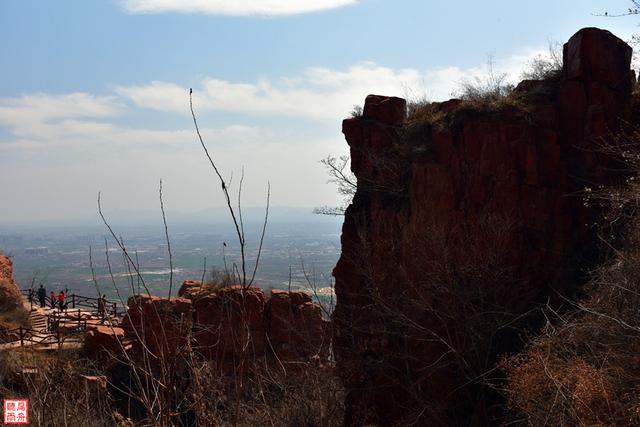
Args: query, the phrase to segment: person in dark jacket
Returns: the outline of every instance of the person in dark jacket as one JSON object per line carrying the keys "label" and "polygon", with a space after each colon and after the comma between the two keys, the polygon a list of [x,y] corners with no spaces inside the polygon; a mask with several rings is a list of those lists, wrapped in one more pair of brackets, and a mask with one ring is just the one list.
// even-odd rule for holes
{"label": "person in dark jacket", "polygon": [[43,286],[42,284],[41,284],[37,292],[37,294],[39,302],[41,308],[44,308],[46,304],[46,290]]}

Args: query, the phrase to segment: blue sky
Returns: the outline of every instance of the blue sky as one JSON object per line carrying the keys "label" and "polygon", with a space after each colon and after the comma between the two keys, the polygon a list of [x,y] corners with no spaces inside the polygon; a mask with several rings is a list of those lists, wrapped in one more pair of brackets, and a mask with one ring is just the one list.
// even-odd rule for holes
{"label": "blue sky", "polygon": [[274,205],[308,207],[339,202],[318,161],[327,154],[344,154],[346,146],[340,132],[340,120],[369,93],[427,96],[435,100],[449,98],[463,79],[485,74],[488,57],[493,56],[496,69],[515,81],[529,59],[546,51],[549,41],[565,42],[579,27],[592,26],[607,28],[625,40],[638,31],[638,17],[614,18],[595,17],[595,13],[625,11],[629,1],[473,1],[439,2],[423,0],[70,0],[59,1],[5,0],[0,3],[0,69],[0,180],[3,184],[0,221],[36,221],[95,216],[95,198],[100,190],[108,209],[156,210],[158,179],[164,178],[166,203],[170,211],[196,212],[222,204],[223,200],[196,142],[188,113],[188,87],[194,87],[196,108],[208,143],[227,174],[247,169],[246,205],[261,205],[267,180],[272,182]]}

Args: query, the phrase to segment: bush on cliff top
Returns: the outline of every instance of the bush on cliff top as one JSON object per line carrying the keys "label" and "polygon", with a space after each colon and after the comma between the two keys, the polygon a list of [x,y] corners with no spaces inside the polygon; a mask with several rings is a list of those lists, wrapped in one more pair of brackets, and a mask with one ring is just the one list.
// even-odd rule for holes
{"label": "bush on cliff top", "polygon": [[407,126],[429,125],[437,127],[445,127],[450,126],[466,115],[475,113],[484,114],[499,113],[509,108],[518,110],[528,114],[529,96],[549,96],[549,88],[553,87],[552,83],[561,77],[563,69],[561,47],[558,43],[549,45],[549,53],[545,55],[538,55],[529,62],[526,69],[522,73],[522,78],[526,80],[537,80],[545,83],[526,90],[515,90],[516,86],[507,81],[507,73],[497,73],[494,69],[493,62],[489,60],[487,76],[464,80],[460,84],[460,91],[446,110],[442,108],[443,102],[429,102],[426,97],[407,101]]}

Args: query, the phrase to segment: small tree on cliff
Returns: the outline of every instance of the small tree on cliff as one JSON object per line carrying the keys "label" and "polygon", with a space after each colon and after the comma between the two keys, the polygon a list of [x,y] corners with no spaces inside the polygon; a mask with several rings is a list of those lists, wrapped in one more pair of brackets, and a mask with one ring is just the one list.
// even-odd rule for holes
{"label": "small tree on cliff", "polygon": [[318,214],[335,216],[344,215],[345,210],[351,202],[356,191],[357,185],[357,179],[350,169],[350,155],[344,155],[337,157],[329,155],[319,162],[325,167],[330,179],[326,182],[336,184],[338,193],[343,197],[341,206],[326,206],[314,208],[314,213]]}

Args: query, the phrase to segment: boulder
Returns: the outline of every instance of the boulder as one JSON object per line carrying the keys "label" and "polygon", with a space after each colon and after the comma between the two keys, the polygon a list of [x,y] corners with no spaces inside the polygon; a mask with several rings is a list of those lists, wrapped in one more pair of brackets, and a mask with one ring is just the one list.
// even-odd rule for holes
{"label": "boulder", "polygon": [[363,113],[363,118],[391,125],[401,125],[406,118],[406,100],[396,97],[390,97],[374,95],[370,95],[366,98]]}
{"label": "boulder", "polygon": [[104,399],[107,395],[107,376],[81,375],[80,380],[84,387],[86,395],[93,400],[100,399]]}
{"label": "boulder", "polygon": [[233,285],[217,289],[193,301],[194,309],[194,328],[193,333],[195,350],[227,367],[233,366],[240,357],[260,357],[264,355],[265,347],[263,317],[265,301],[265,296],[262,290],[254,287],[244,287],[240,285]]}
{"label": "boulder", "polygon": [[566,79],[605,83],[614,87],[622,85],[627,86],[630,82],[633,73],[629,66],[632,56],[632,48],[626,43],[608,31],[596,28],[584,28],[571,37],[563,48],[563,60]]}
{"label": "boulder", "polygon": [[192,299],[201,295],[207,291],[206,288],[201,281],[189,280],[185,280],[181,286],[178,292],[178,296],[190,299]]}
{"label": "boulder", "polygon": [[112,355],[116,356],[120,355],[123,349],[122,345],[126,334],[122,328],[99,325],[89,329],[85,336],[84,345],[84,349],[87,354],[94,357],[99,356],[105,356]]}
{"label": "boulder", "polygon": [[321,309],[318,305],[313,303],[310,295],[300,291],[284,291],[275,289],[271,291],[271,296],[266,305],[265,316],[266,330],[270,345],[278,359],[285,361],[307,360],[311,357],[320,353],[323,346],[325,337]]}
{"label": "boulder", "polygon": [[191,300],[184,298],[163,298],[155,296],[137,295],[129,298],[127,304],[128,308],[121,327],[126,331],[127,337],[132,340],[134,348],[137,352],[149,351],[160,358],[164,357],[167,360],[172,360],[188,345],[192,324],[193,309]]}

